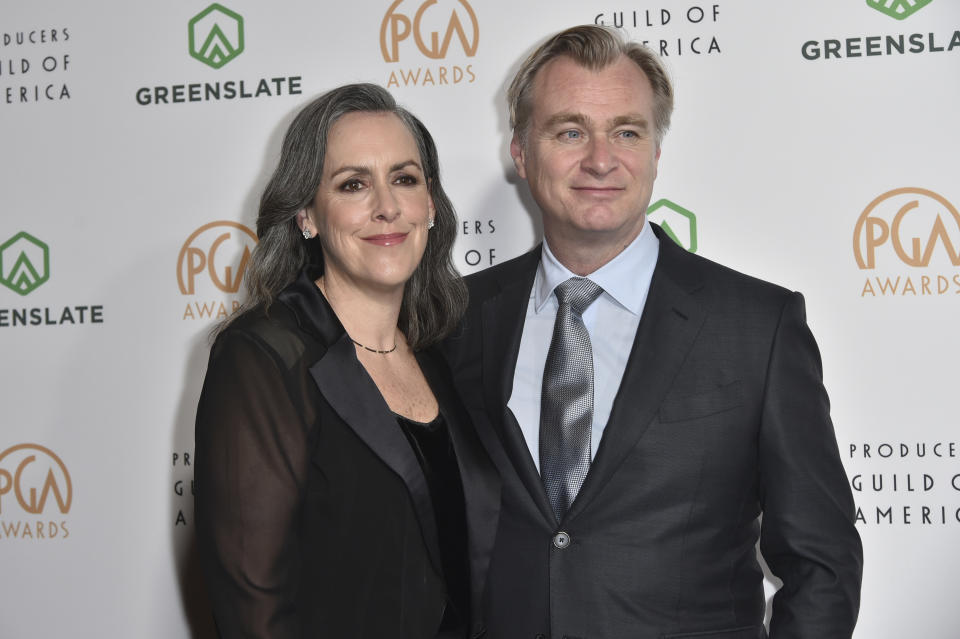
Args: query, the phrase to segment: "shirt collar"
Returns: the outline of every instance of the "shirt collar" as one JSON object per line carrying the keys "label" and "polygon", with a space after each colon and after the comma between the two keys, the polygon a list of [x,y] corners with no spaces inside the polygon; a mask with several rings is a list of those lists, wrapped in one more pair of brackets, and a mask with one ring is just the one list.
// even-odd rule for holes
{"label": "shirt collar", "polygon": [[[643,272],[652,272],[658,256],[659,242],[650,227],[649,221],[645,221],[643,228],[636,238],[612,260],[587,276],[590,280],[599,285],[612,300],[635,315],[641,315],[646,297],[646,289],[636,286],[637,277]],[[535,300],[535,312],[540,313],[551,297],[556,286],[570,278],[577,276],[559,262],[550,249],[544,237],[542,254],[534,286]]]}

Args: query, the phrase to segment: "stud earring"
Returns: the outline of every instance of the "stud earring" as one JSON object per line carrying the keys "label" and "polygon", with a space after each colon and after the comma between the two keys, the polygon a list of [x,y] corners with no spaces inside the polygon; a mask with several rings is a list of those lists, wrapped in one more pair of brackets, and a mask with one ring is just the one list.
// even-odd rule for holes
{"label": "stud earring", "polygon": [[306,240],[312,239],[312,235],[311,235],[310,231],[304,228],[302,231],[303,238]]}
{"label": "stud earring", "polygon": [[435,224],[433,217],[428,220],[427,229],[429,230],[433,228],[434,228]]}

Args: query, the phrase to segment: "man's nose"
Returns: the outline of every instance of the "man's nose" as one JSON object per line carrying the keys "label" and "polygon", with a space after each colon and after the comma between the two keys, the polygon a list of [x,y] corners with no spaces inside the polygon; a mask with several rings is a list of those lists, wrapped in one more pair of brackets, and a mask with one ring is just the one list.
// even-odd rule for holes
{"label": "man's nose", "polygon": [[593,176],[601,177],[609,173],[617,167],[618,161],[616,156],[611,147],[611,143],[605,136],[598,136],[589,141],[586,148],[586,154],[581,163],[582,168]]}

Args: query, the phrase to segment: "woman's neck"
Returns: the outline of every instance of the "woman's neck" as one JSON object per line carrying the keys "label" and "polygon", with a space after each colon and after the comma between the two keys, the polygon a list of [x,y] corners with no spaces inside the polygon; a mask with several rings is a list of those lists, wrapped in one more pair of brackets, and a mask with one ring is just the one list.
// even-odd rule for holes
{"label": "woman's neck", "polygon": [[369,350],[388,351],[396,347],[401,338],[397,325],[403,297],[403,288],[387,290],[373,290],[342,281],[335,277],[321,276],[316,282],[349,336],[355,342]]}

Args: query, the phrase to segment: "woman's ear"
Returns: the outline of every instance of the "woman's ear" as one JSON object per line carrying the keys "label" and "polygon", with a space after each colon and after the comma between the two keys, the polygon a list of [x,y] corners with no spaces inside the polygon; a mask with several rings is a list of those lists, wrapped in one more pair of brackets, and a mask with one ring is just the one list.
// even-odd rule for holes
{"label": "woman's ear", "polygon": [[317,230],[306,209],[301,209],[296,216],[297,224],[301,231],[305,239],[311,239],[317,234]]}

